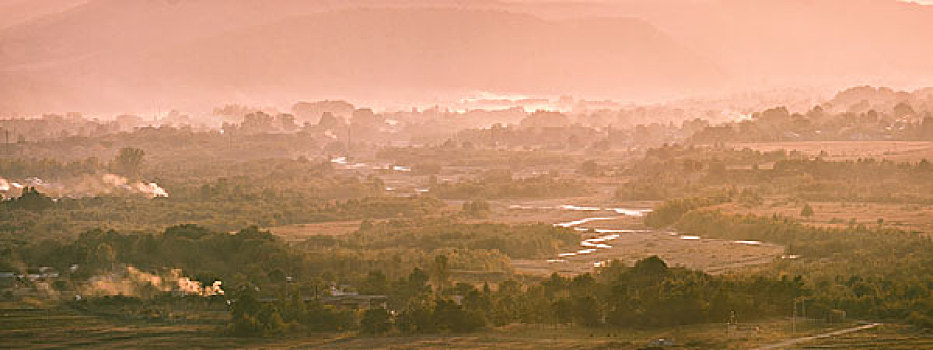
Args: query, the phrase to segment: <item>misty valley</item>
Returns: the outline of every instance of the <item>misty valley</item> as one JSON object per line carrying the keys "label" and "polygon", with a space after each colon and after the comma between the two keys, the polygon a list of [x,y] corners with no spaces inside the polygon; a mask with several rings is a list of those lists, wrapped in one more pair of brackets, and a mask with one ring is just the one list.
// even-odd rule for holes
{"label": "misty valley", "polygon": [[[471,338],[514,341],[515,333],[530,339],[543,330],[568,334],[542,346],[563,347],[577,343],[636,348],[657,337],[690,347],[742,348],[804,332],[821,332],[867,321],[884,321],[885,334],[928,342],[918,331],[933,326],[930,271],[933,194],[933,141],[933,95],[919,91],[895,105],[885,101],[886,89],[849,89],[802,114],[770,107],[741,122],[715,122],[700,118],[644,124],[638,111],[551,112],[510,110],[485,115],[487,125],[460,125],[476,112],[426,111],[383,113],[331,101],[295,104],[292,113],[272,113],[240,107],[216,109],[225,120],[220,128],[192,125],[186,117],[154,121],[127,117],[107,122],[74,115],[0,121],[19,140],[3,143],[0,215],[2,219],[4,336],[26,346],[38,335],[69,345],[66,334],[74,322],[92,322],[79,327],[132,327],[125,335],[132,346],[236,344],[365,348],[389,339],[464,338],[462,347],[477,346]],[[856,92],[869,104],[862,113],[838,103]],[[93,335],[90,345],[118,345]]]}
{"label": "misty valley", "polygon": [[933,45],[933,1],[923,0],[574,0],[42,0],[0,0],[0,349],[120,348],[403,349],[933,349]]}

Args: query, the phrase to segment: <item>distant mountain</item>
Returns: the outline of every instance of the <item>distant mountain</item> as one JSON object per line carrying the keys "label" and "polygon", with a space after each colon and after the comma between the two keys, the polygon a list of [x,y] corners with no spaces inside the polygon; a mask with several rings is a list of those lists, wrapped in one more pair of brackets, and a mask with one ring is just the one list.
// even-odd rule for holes
{"label": "distant mountain", "polygon": [[39,15],[0,30],[0,113],[80,110],[101,111],[204,107],[227,103],[245,103],[289,105],[298,100],[341,98],[357,101],[431,101],[479,91],[516,94],[572,94],[585,97],[631,100],[797,87],[811,87],[829,91],[856,85],[882,85],[905,89],[931,85],[933,73],[933,23],[933,7],[892,0],[712,0],[525,1],[407,0],[88,0],[85,4]]}
{"label": "distant mountain", "polygon": [[[0,49],[0,67],[6,70],[54,64],[58,62],[85,59],[94,55],[141,51],[152,52],[161,50],[168,46],[210,37],[229,31],[261,24],[278,22],[286,18],[344,10],[375,7],[382,8],[405,8],[415,6],[440,6],[457,7],[458,0],[41,0],[0,0]],[[497,2],[484,0],[469,0],[470,6],[494,7],[481,4],[498,4]]]}
{"label": "distant mountain", "polygon": [[[292,101],[309,96],[362,96],[373,100],[417,96],[455,95],[478,90],[536,93],[574,93],[642,97],[710,85],[723,77],[714,64],[687,50],[645,21],[628,18],[612,18],[547,21],[529,15],[504,12],[447,8],[384,8],[325,12],[254,25],[234,26],[220,19],[198,24],[206,29],[194,29],[192,20],[179,21],[179,26],[167,29],[148,23],[119,25],[122,30],[110,35],[93,31],[85,37],[98,37],[105,42],[66,41],[49,34],[64,31],[66,19],[48,24],[46,32],[33,25],[30,39],[18,41],[27,44],[48,40],[50,51],[35,45],[4,49],[3,72],[11,81],[23,81],[24,85],[2,87],[8,96],[20,96],[0,102],[4,110],[33,105],[88,108],[104,104],[116,108],[133,108],[133,104],[177,102],[184,104],[234,102],[240,98]],[[104,11],[82,8],[80,12],[98,15]],[[177,15],[197,18],[197,10]],[[10,37],[25,30],[13,30],[0,37]],[[146,6],[135,4],[141,8],[120,11],[141,12]],[[232,18],[231,22],[245,23],[253,20]],[[32,86],[37,89],[23,93],[23,86]]]}
{"label": "distant mountain", "polygon": [[619,0],[615,1],[524,1],[507,3],[508,10],[530,13],[546,19],[579,18],[593,16],[627,16],[641,18],[653,24],[695,52],[709,58],[725,70],[732,79],[729,85],[740,90],[767,87],[818,86],[834,91],[852,85],[884,85],[910,88],[929,85],[933,78],[933,45],[925,44],[933,41],[933,7],[895,0]]}
{"label": "distant mountain", "polygon": [[88,0],[0,0],[0,29],[10,27],[41,18],[45,16],[54,15],[87,2]]}

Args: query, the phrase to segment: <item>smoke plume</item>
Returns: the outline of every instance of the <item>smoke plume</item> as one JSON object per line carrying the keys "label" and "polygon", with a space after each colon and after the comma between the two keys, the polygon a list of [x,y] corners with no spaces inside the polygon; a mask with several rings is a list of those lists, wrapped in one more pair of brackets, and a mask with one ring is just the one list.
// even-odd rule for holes
{"label": "smoke plume", "polygon": [[73,198],[90,197],[102,195],[141,195],[151,198],[168,197],[168,193],[164,188],[153,182],[130,182],[127,178],[113,174],[107,173],[102,175],[92,174],[72,178],[59,182],[51,183],[37,177],[28,178],[23,181],[25,185],[5,179],[0,176],[0,191],[7,197],[16,196],[26,186],[33,187],[48,196],[55,198],[69,197]]}
{"label": "smoke plume", "polygon": [[184,276],[181,269],[172,269],[161,275],[146,272],[132,266],[128,266],[122,271],[118,271],[103,275],[94,276],[88,280],[86,286],[82,291],[85,295],[103,296],[108,295],[143,296],[149,291],[168,292],[177,292],[185,295],[208,296],[223,295],[222,281],[215,281],[209,286],[203,286],[200,282]]}

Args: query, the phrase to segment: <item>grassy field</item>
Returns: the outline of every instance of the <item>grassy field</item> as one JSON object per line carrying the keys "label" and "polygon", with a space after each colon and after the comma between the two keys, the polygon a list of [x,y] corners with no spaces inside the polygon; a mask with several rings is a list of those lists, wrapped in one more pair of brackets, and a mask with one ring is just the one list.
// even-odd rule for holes
{"label": "grassy field", "polygon": [[3,348],[29,348],[40,349],[63,348],[177,348],[207,346],[217,341],[214,337],[220,325],[203,323],[160,323],[84,313],[74,310],[52,306],[45,308],[24,308],[18,305],[5,305],[0,312],[0,337]]}
{"label": "grassy field", "polygon": [[893,350],[922,349],[933,349],[933,334],[925,333],[920,333],[907,326],[891,324],[883,324],[878,327],[864,331],[852,333],[828,339],[822,339],[798,345],[798,349],[889,349]]}
{"label": "grassy field", "polygon": [[803,204],[794,202],[769,200],[762,205],[750,208],[742,206],[736,203],[727,203],[714,207],[729,213],[751,214],[768,216],[775,214],[794,218],[806,224],[820,226],[843,227],[849,225],[853,219],[856,224],[877,225],[879,219],[883,219],[882,225],[907,231],[921,232],[933,236],[933,205],[885,203],[837,202],[812,202],[808,203],[815,213],[809,217],[800,216]]}
{"label": "grassy field", "polygon": [[[193,317],[187,321],[153,322],[110,314],[84,312],[52,305],[46,308],[10,302],[0,305],[0,337],[3,348],[31,348],[42,349],[65,348],[261,348],[392,349],[635,349],[646,346],[650,340],[660,338],[674,339],[680,349],[745,349],[777,342],[785,339],[816,334],[852,326],[851,323],[830,324],[814,321],[797,321],[797,333],[792,333],[790,319],[778,319],[740,325],[732,331],[724,324],[706,324],[660,329],[640,329],[590,328],[544,325],[513,325],[491,328],[474,333],[409,336],[396,334],[382,337],[369,337],[346,333],[309,334],[298,336],[262,338],[236,338],[223,336],[223,324],[209,317]],[[819,340],[819,344],[878,344],[907,341],[911,344],[928,346],[933,342],[929,336],[916,333],[906,327],[886,326],[859,334],[849,334],[838,339]]]}
{"label": "grassy field", "polygon": [[[521,223],[540,222],[555,224],[570,222],[587,218],[600,218],[600,220],[586,222],[573,227],[589,229],[589,233],[578,231],[581,240],[596,238],[607,235],[612,232],[598,233],[597,229],[612,230],[626,229],[634,232],[617,233],[617,238],[606,242],[612,248],[600,248],[591,253],[560,257],[556,256],[546,259],[516,259],[511,262],[516,273],[542,276],[556,272],[569,275],[591,272],[597,263],[613,260],[619,260],[630,265],[636,261],[654,255],[661,257],[671,266],[679,266],[706,271],[714,274],[749,266],[769,263],[783,254],[784,248],[778,245],[765,243],[754,245],[739,244],[729,241],[709,239],[686,240],[677,235],[662,231],[646,230],[641,217],[624,215],[611,210],[562,210],[559,206],[571,204],[582,207],[640,209],[652,208],[655,202],[621,202],[601,201],[595,197],[562,198],[528,201],[492,201],[492,211],[488,218],[478,221]],[[588,247],[580,246],[562,253],[571,253]]]}
{"label": "grassy field", "polygon": [[933,160],[933,142],[927,141],[806,141],[802,142],[769,142],[747,143],[731,143],[730,146],[740,149],[747,148],[764,152],[783,149],[789,152],[795,150],[809,156],[818,156],[822,150],[827,153],[826,160],[852,160],[860,158],[874,158],[879,160],[906,161],[915,162],[922,159]]}
{"label": "grassy field", "polygon": [[[516,273],[539,276],[548,275],[554,272],[571,275],[593,271],[594,264],[615,259],[630,264],[655,254],[672,265],[701,270],[716,274],[748,266],[766,264],[781,256],[785,249],[781,246],[764,242],[757,245],[738,244],[730,241],[710,239],[684,240],[680,236],[661,231],[625,232],[609,243],[613,248],[599,249],[592,253],[565,257],[554,257],[538,259],[517,259],[512,261]],[[623,215],[610,210],[595,211],[561,210],[559,206],[568,204],[606,208],[644,209],[653,207],[654,202],[636,202],[616,203],[600,201],[590,197],[523,201],[507,200],[491,202],[492,211],[486,218],[469,220],[475,223],[486,222],[518,224],[541,222],[555,224],[596,217],[603,217],[612,219],[587,222],[576,227],[591,229],[645,229],[641,217]],[[274,227],[268,228],[271,232],[289,241],[301,241],[312,235],[340,236],[354,232],[359,226],[359,221],[332,222]],[[600,237],[608,233],[579,232],[581,240]],[[570,249],[564,254],[587,248],[582,246]],[[450,208],[457,207],[456,203],[451,203]],[[560,262],[547,262],[550,260],[564,260]]]}
{"label": "grassy field", "polygon": [[[583,273],[592,271],[595,263],[618,259],[629,266],[638,260],[654,255],[661,257],[672,267],[685,267],[713,274],[739,269],[743,267],[770,263],[784,254],[784,247],[774,244],[763,243],[756,245],[741,244],[730,241],[713,239],[686,240],[666,232],[654,231],[621,233],[618,238],[607,242],[612,248],[598,249],[593,253],[559,258],[560,262],[549,262],[545,260],[512,260],[513,266],[517,273],[547,275],[556,272],[570,275]],[[585,238],[597,237],[606,234],[596,233],[585,233],[581,236]],[[600,222],[600,226],[607,226],[606,222]]]}
{"label": "grassy field", "polygon": [[340,236],[352,233],[359,229],[361,220],[353,221],[341,221],[305,224],[287,225],[267,228],[270,232],[283,238],[287,241],[302,241],[306,239],[310,236],[324,235],[325,236]]}

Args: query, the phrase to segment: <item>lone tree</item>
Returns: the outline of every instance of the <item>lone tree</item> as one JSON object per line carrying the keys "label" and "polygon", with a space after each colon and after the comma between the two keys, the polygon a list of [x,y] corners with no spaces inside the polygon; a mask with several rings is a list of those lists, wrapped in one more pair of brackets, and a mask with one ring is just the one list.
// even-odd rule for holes
{"label": "lone tree", "polygon": [[809,204],[805,204],[805,205],[801,211],[800,215],[806,217],[810,217],[814,215],[814,212],[812,208]]}
{"label": "lone tree", "polygon": [[141,171],[144,161],[145,153],[142,149],[129,147],[121,148],[118,155],[114,160],[114,170],[122,174],[123,175],[133,177],[138,175]]}

